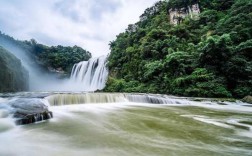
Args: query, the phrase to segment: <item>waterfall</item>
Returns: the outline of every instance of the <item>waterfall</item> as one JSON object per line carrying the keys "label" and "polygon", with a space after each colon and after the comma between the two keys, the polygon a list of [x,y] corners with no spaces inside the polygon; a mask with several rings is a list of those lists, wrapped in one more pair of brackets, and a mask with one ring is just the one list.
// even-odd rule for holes
{"label": "waterfall", "polygon": [[74,65],[72,69],[71,76],[70,80],[75,84],[81,86],[81,90],[84,91],[94,91],[104,89],[108,74],[108,71],[106,67],[106,56],[101,56],[103,57],[93,58],[92,58],[88,61],[83,61]]}
{"label": "waterfall", "polygon": [[158,104],[190,104],[190,101],[186,99],[175,97],[165,95],[153,94],[127,94],[125,95],[127,99],[131,102],[143,103]]}
{"label": "waterfall", "polygon": [[58,94],[52,95],[46,98],[51,106],[67,105],[74,104],[78,104],[95,103],[111,103],[122,102],[126,102],[128,101],[125,96],[124,94],[120,93],[113,94],[109,93],[87,93],[83,94]]}
{"label": "waterfall", "polygon": [[57,94],[46,97],[46,98],[51,106],[68,105],[73,104],[102,103],[108,103],[135,102],[139,103],[160,104],[190,104],[191,101],[187,99],[175,97],[164,95],[144,94],[139,94],[119,93],[81,93],[77,94]]}

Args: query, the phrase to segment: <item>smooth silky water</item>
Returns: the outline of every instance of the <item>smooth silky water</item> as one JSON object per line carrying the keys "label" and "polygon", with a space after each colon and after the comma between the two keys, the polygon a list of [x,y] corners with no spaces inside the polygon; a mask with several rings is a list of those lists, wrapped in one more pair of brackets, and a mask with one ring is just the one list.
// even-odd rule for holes
{"label": "smooth silky water", "polygon": [[[184,99],[176,99],[182,103],[178,104],[152,104],[127,102],[127,100],[115,101],[112,104],[108,99],[106,103],[86,104],[64,105],[56,100],[57,96],[50,102],[51,96],[47,97],[48,101],[56,106],[50,106],[49,108],[54,114],[54,118],[48,121],[22,126],[16,126],[4,109],[0,109],[0,155],[7,156],[32,156],[36,155],[41,156],[47,155],[51,156],[86,155],[112,156],[153,155],[161,156],[178,155],[200,155],[204,156],[223,155],[252,155],[252,107],[246,104],[232,103],[226,103],[221,105],[211,102],[189,102]],[[118,94],[117,97],[127,97],[127,95]]]}

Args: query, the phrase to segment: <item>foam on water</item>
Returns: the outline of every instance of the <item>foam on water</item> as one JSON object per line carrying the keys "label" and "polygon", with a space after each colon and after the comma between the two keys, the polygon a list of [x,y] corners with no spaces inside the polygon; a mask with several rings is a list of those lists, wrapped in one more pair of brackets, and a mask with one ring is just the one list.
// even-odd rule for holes
{"label": "foam on water", "polygon": [[228,102],[224,104],[226,105],[221,105],[215,102],[191,102],[190,105],[201,107],[207,108],[209,109],[213,109],[226,111],[237,112],[243,112],[252,113],[252,107],[247,106],[246,103],[241,102],[237,101],[239,102]]}
{"label": "foam on water", "polygon": [[4,103],[5,102],[9,100],[6,98],[1,98],[0,96],[0,103]]}
{"label": "foam on water", "polygon": [[221,127],[226,128],[232,128],[230,129],[234,128],[233,126],[229,125],[228,125],[224,123],[220,120],[218,120],[212,119],[206,116],[192,115],[182,115],[182,116],[194,118],[192,119],[199,121],[209,124],[210,124]]}
{"label": "foam on water", "polygon": [[[5,115],[4,116],[0,116],[0,134],[4,132],[8,131],[16,126],[15,125],[15,124],[12,118],[8,117],[8,116],[7,112],[4,112]],[[3,110],[0,110],[0,115],[3,114]]]}

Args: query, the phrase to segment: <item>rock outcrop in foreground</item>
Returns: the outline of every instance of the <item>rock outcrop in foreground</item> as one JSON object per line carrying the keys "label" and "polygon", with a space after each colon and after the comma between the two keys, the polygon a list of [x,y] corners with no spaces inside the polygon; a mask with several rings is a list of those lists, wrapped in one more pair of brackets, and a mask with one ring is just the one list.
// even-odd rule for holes
{"label": "rock outcrop in foreground", "polygon": [[32,98],[21,98],[19,99],[14,100],[10,102],[9,103],[9,104],[12,109],[12,113],[14,118],[16,118],[16,124],[18,125],[22,125],[29,124],[41,121],[50,119],[53,117],[53,113],[52,112],[48,110],[48,108],[42,101],[42,99]]}
{"label": "rock outcrop in foreground", "polygon": [[247,96],[243,98],[242,101],[248,103],[252,104],[252,96]]}
{"label": "rock outcrop in foreground", "polygon": [[0,92],[11,92],[24,91],[28,90],[29,84],[28,86],[29,75],[22,65],[20,60],[18,59],[12,54],[0,46]]}

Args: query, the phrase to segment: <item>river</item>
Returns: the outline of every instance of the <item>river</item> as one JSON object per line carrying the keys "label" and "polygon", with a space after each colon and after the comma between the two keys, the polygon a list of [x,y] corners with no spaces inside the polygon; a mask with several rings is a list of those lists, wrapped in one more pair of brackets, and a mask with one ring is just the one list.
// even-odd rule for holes
{"label": "river", "polygon": [[[207,101],[199,102],[176,98],[180,102],[161,104],[152,104],[122,100],[112,102],[108,101],[105,103],[92,103],[64,105],[48,106],[55,116],[52,119],[32,124],[19,126],[14,124],[14,119],[8,113],[4,107],[0,107],[0,156],[58,156],[80,155],[97,156],[131,156],[135,155],[140,156],[169,156],[177,155],[181,156],[196,155],[208,156],[219,155],[227,156],[244,155],[252,155],[252,107],[248,104],[240,102],[222,102],[220,103]],[[16,96],[0,98],[0,105],[13,98],[17,98],[17,94]],[[34,93],[29,93],[30,97]]]}

